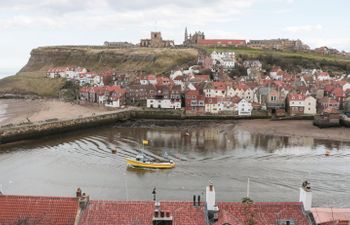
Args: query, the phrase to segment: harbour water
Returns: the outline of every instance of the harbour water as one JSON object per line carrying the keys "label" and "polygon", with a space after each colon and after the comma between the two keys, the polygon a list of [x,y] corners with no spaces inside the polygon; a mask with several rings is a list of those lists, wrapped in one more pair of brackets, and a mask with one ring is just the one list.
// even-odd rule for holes
{"label": "harbour water", "polygon": [[[151,121],[131,121],[106,127],[48,137],[36,140],[0,146],[0,190],[7,194],[73,196],[76,188],[80,187],[94,199],[137,200],[152,200],[152,188],[157,187],[159,198],[165,200],[191,200],[194,193],[203,195],[204,188],[210,179],[215,183],[217,194],[217,199],[223,201],[239,201],[246,195],[247,179],[250,178],[250,197],[255,201],[298,201],[299,187],[305,179],[310,180],[313,187],[313,202],[315,206],[323,206],[350,207],[349,199],[350,193],[350,172],[349,168],[350,154],[350,144],[304,137],[285,137],[258,135],[236,128],[234,122],[203,122]],[[143,138],[151,141],[144,149],[145,154],[152,158],[161,158],[166,154],[177,163],[176,168],[171,170],[146,170],[127,168],[125,157],[133,157],[140,151]],[[325,156],[325,150],[330,150],[331,156]],[[117,153],[113,154],[111,149],[116,149]]]}

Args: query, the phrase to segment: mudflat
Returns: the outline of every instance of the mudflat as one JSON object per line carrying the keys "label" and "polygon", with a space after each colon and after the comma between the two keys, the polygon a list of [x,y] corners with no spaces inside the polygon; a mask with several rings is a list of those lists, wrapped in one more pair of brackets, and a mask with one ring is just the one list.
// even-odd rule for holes
{"label": "mudflat", "polygon": [[255,134],[260,134],[278,136],[293,136],[308,137],[312,137],[316,139],[321,139],[343,141],[350,142],[350,129],[342,127],[334,128],[327,128],[321,129],[315,126],[313,126],[312,121],[306,120],[283,121],[279,121],[263,120],[257,119],[259,120],[246,120],[238,122],[237,127]]}

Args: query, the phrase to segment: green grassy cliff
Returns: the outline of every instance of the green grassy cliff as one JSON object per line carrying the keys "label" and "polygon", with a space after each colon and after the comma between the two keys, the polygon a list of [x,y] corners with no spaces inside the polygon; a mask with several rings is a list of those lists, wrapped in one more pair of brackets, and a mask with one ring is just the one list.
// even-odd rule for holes
{"label": "green grassy cliff", "polygon": [[53,97],[57,96],[60,89],[66,82],[62,79],[52,79],[46,78],[46,72],[50,67],[65,66],[81,66],[97,72],[109,69],[115,69],[119,71],[144,71],[152,73],[164,73],[179,66],[183,66],[190,65],[196,62],[198,54],[197,49],[172,49],[132,48],[125,49],[117,48],[107,48],[100,46],[55,46],[51,47],[40,47],[32,50],[30,59],[26,65],[14,76],[0,80],[0,93],[27,94],[33,94],[43,96],[49,96]]}

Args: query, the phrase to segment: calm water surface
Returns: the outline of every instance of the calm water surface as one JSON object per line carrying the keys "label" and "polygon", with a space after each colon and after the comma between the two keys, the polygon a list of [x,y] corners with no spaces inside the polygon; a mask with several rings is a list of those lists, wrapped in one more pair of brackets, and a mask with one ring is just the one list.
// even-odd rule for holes
{"label": "calm water surface", "polygon": [[[312,182],[315,206],[350,206],[350,173],[349,169],[350,153],[349,143],[316,140],[312,138],[294,137],[277,137],[251,134],[235,127],[233,123],[223,122],[187,122],[183,123],[171,121],[140,121],[136,122],[128,122],[121,125],[88,130],[82,133],[72,133],[0,147],[0,189],[7,194],[51,195],[60,196],[74,196],[75,189],[79,186],[94,199],[137,200],[151,200],[153,186],[157,187],[160,199],[175,200],[191,200],[193,194],[202,194],[209,180],[213,181],[216,187],[218,201],[239,201],[246,193],[247,178],[250,177],[250,197],[256,201],[298,201],[298,188],[304,179],[308,179]],[[144,151],[149,157],[160,158],[166,153],[176,162],[177,168],[170,170],[143,170],[126,168],[125,158],[135,156],[141,148],[140,144],[143,138],[151,141]],[[331,149],[331,156],[327,157],[324,154],[327,149]],[[111,154],[111,149],[117,149],[117,154]]]}

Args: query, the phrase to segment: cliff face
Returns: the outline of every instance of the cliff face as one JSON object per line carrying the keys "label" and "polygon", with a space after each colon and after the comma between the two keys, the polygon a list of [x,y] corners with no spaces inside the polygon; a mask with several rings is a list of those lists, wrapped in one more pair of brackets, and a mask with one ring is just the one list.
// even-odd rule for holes
{"label": "cliff face", "polygon": [[198,53],[195,49],[162,49],[140,48],[132,48],[126,49],[97,47],[71,46],[73,47],[64,46],[60,47],[42,47],[32,50],[30,59],[26,66],[20,71],[23,72],[46,71],[48,67],[59,66],[82,66],[92,70],[98,71],[113,68],[123,71],[138,70],[143,70],[156,73],[165,72],[174,68],[174,67],[192,63],[196,61]]}
{"label": "cliff face", "polygon": [[196,62],[198,55],[198,51],[194,49],[167,49],[135,48],[124,49],[116,48],[107,48],[100,46],[58,46],[56,47],[41,47],[32,50],[30,59],[17,75],[0,80],[0,94],[8,93],[19,94],[32,94],[44,96],[58,96],[58,92],[65,82],[63,79],[52,79],[46,78],[46,72],[50,67],[67,66],[78,66],[85,67],[90,70],[98,72],[109,69],[115,69],[119,71],[144,71],[152,73],[160,73],[167,72],[175,68],[190,65]]}

